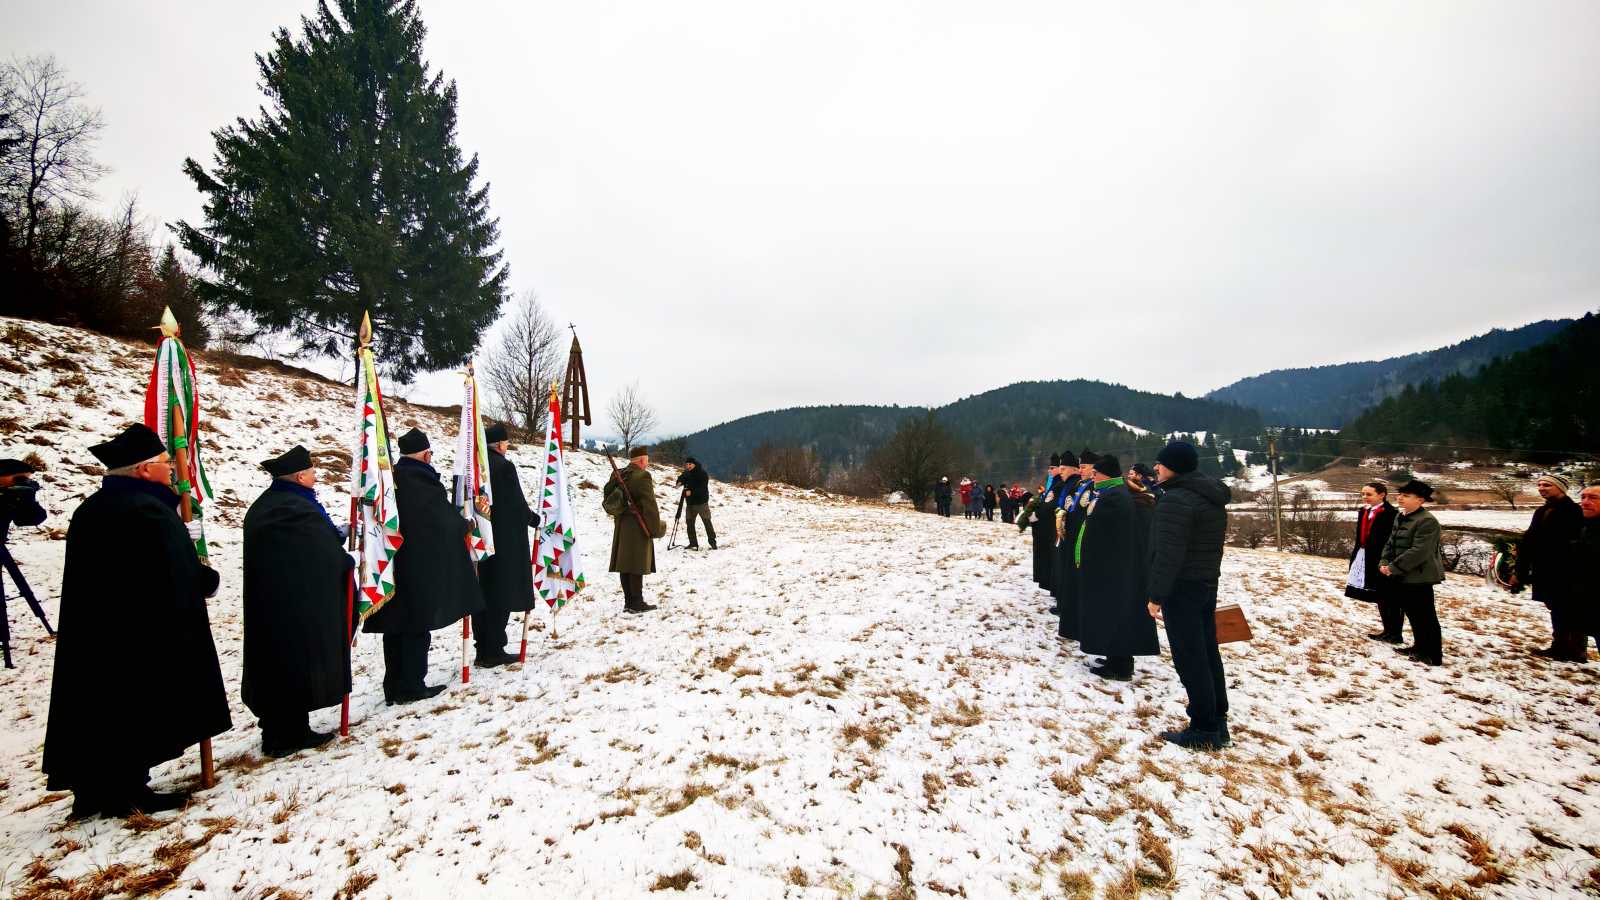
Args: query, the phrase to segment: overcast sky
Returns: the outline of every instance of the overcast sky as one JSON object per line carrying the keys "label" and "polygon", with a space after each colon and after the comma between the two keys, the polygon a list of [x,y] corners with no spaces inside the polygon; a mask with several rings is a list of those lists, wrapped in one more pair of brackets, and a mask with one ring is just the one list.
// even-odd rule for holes
{"label": "overcast sky", "polygon": [[[459,84],[461,148],[480,156],[517,294],[534,289],[562,323],[575,322],[584,345],[601,434],[608,396],[636,378],[670,434],[777,407],[829,403],[937,404],[1020,380],[1083,377],[1193,395],[1271,368],[1383,357],[1453,342],[1486,329],[1600,308],[1600,2],[1586,1],[1163,4],[906,2],[422,2],[428,61]],[[103,204],[133,190],[157,221],[200,220],[200,197],[179,169],[185,155],[210,163],[212,130],[260,105],[254,60],[278,25],[295,26],[312,1],[215,0],[205,3],[62,1],[7,5],[0,55],[53,52],[105,113]],[[455,378],[422,382],[418,399],[453,403]]]}

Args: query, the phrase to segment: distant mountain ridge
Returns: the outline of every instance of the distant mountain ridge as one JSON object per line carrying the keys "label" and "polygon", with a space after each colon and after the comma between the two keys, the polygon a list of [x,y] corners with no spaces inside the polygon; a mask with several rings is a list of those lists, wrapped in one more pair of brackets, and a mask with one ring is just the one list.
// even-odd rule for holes
{"label": "distant mountain ridge", "polygon": [[[1204,431],[1242,438],[1240,447],[1252,449],[1263,424],[1255,411],[1221,401],[1157,394],[1106,383],[1079,379],[1068,381],[1026,381],[994,389],[932,409],[942,424],[973,448],[972,474],[999,482],[1035,476],[1049,454],[1083,447],[1118,452],[1128,464],[1139,458],[1150,460],[1168,433]],[[827,467],[857,467],[909,417],[928,413],[928,407],[844,405],[789,408],[746,416],[685,436],[689,452],[720,478],[750,474],[752,452],[764,443],[811,448]],[[1119,425],[1113,417],[1148,432],[1143,435]]]}
{"label": "distant mountain ridge", "polygon": [[1340,428],[1383,400],[1399,395],[1405,388],[1455,375],[1472,375],[1494,359],[1547,343],[1577,320],[1542,320],[1513,329],[1497,329],[1446,347],[1376,361],[1356,362],[1306,368],[1281,369],[1246,378],[1205,394],[1207,399],[1229,402],[1256,409],[1269,424],[1319,428]]}

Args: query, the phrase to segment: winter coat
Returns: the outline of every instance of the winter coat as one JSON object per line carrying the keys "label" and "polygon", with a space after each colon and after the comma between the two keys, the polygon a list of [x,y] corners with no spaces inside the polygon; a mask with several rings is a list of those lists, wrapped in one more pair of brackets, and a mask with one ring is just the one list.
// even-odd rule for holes
{"label": "winter coat", "polygon": [[1020,530],[1031,527],[1033,552],[1033,579],[1040,588],[1050,589],[1051,555],[1054,538],[1053,486],[1050,490],[1024,504],[1018,524]]}
{"label": "winter coat", "polygon": [[[654,540],[666,535],[666,527],[659,514],[652,477],[647,470],[631,464],[622,470],[622,483],[614,477],[607,482],[603,491],[603,510],[613,518],[614,526],[609,571],[628,574],[650,574],[655,572]],[[635,505],[643,520],[644,530],[633,510]]]}
{"label": "winter coat", "polygon": [[47,513],[38,503],[36,497],[40,486],[29,479],[20,479],[10,487],[0,489],[0,544],[5,544],[12,522],[22,526],[34,526],[44,522]]}
{"label": "winter coat", "polygon": [[1397,515],[1391,533],[1382,553],[1381,562],[1393,570],[1392,580],[1400,584],[1415,585],[1430,585],[1444,582],[1444,575],[1440,541],[1441,529],[1437,519],[1426,508],[1420,508],[1413,513]]}
{"label": "winter coat", "polygon": [[959,487],[959,493],[963,506],[970,506],[972,502],[972,493],[974,485],[969,482],[962,482]]}
{"label": "winter coat", "polygon": [[1590,571],[1600,562],[1600,518],[1586,518],[1578,536],[1573,543],[1570,557],[1574,570],[1573,584],[1576,589],[1573,595],[1575,610],[1575,628],[1590,636],[1600,636],[1600,594],[1593,586],[1593,578],[1584,579],[1586,566]]}
{"label": "winter coat", "polygon": [[[1059,543],[1054,545],[1051,555],[1052,581],[1052,593],[1057,601],[1059,621],[1058,634],[1076,639],[1079,623],[1080,575],[1072,557],[1079,529],[1084,519],[1087,506],[1093,499],[1092,485],[1075,474],[1066,479],[1056,499],[1058,509],[1064,516],[1064,533]],[[1053,522],[1051,536],[1053,541],[1056,533]]]}
{"label": "winter coat", "polygon": [[1212,584],[1218,583],[1227,527],[1226,505],[1230,497],[1228,488],[1220,481],[1194,471],[1177,475],[1163,482],[1164,494],[1157,500],[1150,538],[1149,594],[1152,601],[1161,604],[1172,593],[1174,583],[1181,580]]}
{"label": "winter coat", "polygon": [[1386,592],[1388,580],[1380,571],[1382,552],[1390,534],[1398,511],[1392,504],[1384,500],[1367,529],[1366,540],[1362,540],[1363,523],[1368,514],[1368,508],[1364,506],[1357,511],[1355,527],[1355,541],[1347,565],[1355,566],[1358,554],[1362,557],[1363,588],[1347,584],[1345,592],[1346,596],[1368,602],[1377,602],[1388,599]]}
{"label": "winter coat", "polygon": [[250,506],[243,525],[243,664],[241,693],[244,704],[259,717],[303,712],[337,704],[352,687],[347,620],[348,589],[354,564],[330,519],[310,489],[276,479]]}
{"label": "winter coat", "polygon": [[1548,605],[1565,601],[1575,589],[1565,558],[1584,523],[1581,508],[1569,497],[1563,495],[1546,501],[1533,515],[1529,526],[1517,546],[1516,573],[1519,584],[1532,585],[1534,599]]}
{"label": "winter coat", "polygon": [[987,487],[984,490],[982,498],[982,504],[985,509],[993,509],[997,507],[998,499],[995,490]]}
{"label": "winter coat", "polygon": [[952,489],[948,482],[942,481],[935,484],[933,494],[936,500],[947,503],[952,499]]}
{"label": "winter coat", "polygon": [[1073,556],[1080,576],[1078,636],[1084,653],[1111,656],[1144,656],[1160,654],[1155,622],[1146,611],[1145,556],[1154,501],[1143,493],[1136,499],[1125,485],[1118,485],[1100,490],[1086,514]]}
{"label": "winter coat", "polygon": [[401,457],[393,468],[397,511],[403,540],[394,557],[395,592],[389,601],[365,620],[363,630],[370,633],[416,633],[442,629],[485,607],[466,541],[472,525],[451,502],[438,472],[433,467],[413,458]]}
{"label": "winter coat", "polygon": [[541,518],[528,506],[514,463],[504,455],[491,448],[488,454],[492,497],[491,521],[496,552],[478,563],[478,577],[485,608],[491,611],[510,613],[528,611],[534,607],[530,531],[538,527]]}
{"label": "winter coat", "polygon": [[685,503],[690,506],[703,505],[709,503],[709,476],[703,466],[697,464],[693,470],[686,470],[677,478],[677,484],[685,489],[687,495]]}
{"label": "winter coat", "polygon": [[231,719],[205,601],[219,586],[218,572],[202,565],[177,511],[179,497],[165,486],[130,477],[105,476],[101,488],[82,503],[71,517],[66,543],[54,667],[42,766],[49,790],[73,790],[90,785],[108,768],[145,769],[181,756],[188,747],[231,728]]}

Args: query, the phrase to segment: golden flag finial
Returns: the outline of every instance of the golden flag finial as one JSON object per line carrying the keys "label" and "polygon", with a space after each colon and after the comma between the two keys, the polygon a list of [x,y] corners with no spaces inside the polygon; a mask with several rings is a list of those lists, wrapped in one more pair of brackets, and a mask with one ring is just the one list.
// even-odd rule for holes
{"label": "golden flag finial", "polygon": [[559,381],[554,379],[551,381],[550,394],[550,398],[551,402],[557,402],[559,394]]}
{"label": "golden flag finial", "polygon": [[159,329],[164,337],[173,338],[178,337],[181,331],[181,327],[169,307],[164,307],[163,313],[161,317],[159,325],[154,327]]}
{"label": "golden flag finial", "polygon": [[359,329],[358,336],[360,345],[363,347],[370,345],[372,337],[372,327],[369,313],[364,311],[362,322]]}

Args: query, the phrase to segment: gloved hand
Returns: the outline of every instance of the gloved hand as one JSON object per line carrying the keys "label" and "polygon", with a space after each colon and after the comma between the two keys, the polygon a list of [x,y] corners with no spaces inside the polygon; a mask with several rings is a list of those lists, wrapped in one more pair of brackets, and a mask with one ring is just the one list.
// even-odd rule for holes
{"label": "gloved hand", "polygon": [[195,519],[185,523],[185,527],[191,541],[198,542],[203,536],[203,525],[200,519]]}
{"label": "gloved hand", "polygon": [[348,541],[350,534],[350,523],[340,523],[336,528],[341,542]]}

